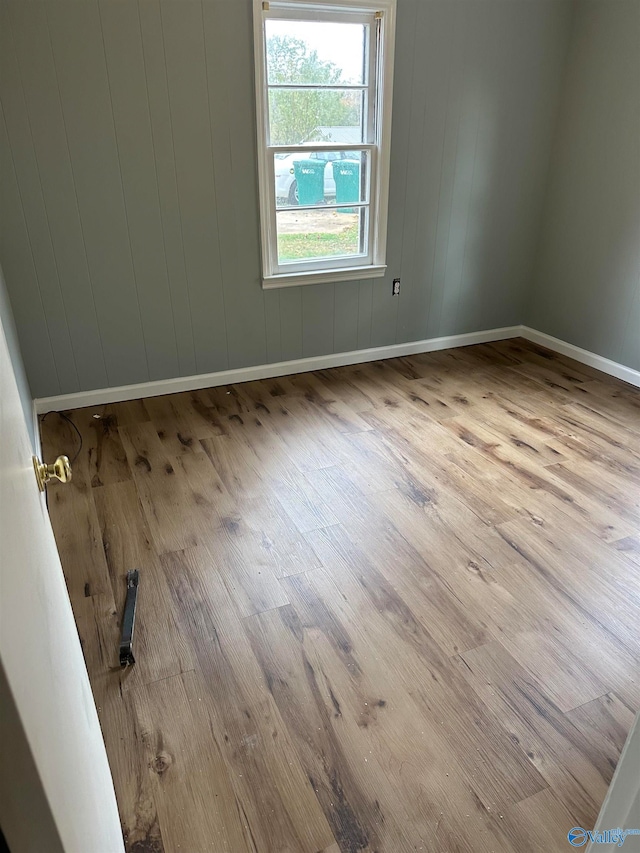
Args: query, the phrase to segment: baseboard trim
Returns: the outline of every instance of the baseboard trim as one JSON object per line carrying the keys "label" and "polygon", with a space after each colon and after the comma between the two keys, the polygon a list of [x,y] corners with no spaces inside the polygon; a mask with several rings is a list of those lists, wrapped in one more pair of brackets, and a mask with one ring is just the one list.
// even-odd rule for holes
{"label": "baseboard trim", "polygon": [[35,410],[38,414],[126,401],[261,379],[410,355],[508,339],[522,335],[521,325],[502,328],[353,351],[312,357],[261,365],[129,385],[34,399]]}
{"label": "baseboard trim", "polygon": [[196,375],[34,399],[34,410],[36,422],[38,414],[126,401],[255,380],[404,356],[521,337],[595,368],[640,388],[640,372],[631,368],[526,326],[517,325],[502,328],[340,353],[325,355]]}
{"label": "baseboard trim", "polygon": [[637,387],[640,387],[640,372],[634,369],[561,340],[549,335],[526,326],[522,326],[520,335],[526,339],[584,364],[588,365]]}

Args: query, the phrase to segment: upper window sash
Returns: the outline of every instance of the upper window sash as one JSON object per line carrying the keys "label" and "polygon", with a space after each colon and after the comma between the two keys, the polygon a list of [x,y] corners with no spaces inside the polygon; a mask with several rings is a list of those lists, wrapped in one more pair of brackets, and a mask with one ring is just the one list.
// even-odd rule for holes
{"label": "upper window sash", "polygon": [[[305,91],[303,90],[333,91],[346,90],[363,92],[363,101],[361,105],[363,124],[363,143],[376,144],[375,88],[378,83],[376,71],[379,21],[374,13],[350,10],[340,7],[334,11],[325,11],[300,4],[294,8],[290,5],[280,8],[270,3],[270,8],[262,13],[261,39],[263,59],[263,80],[266,97],[263,113],[265,143],[269,147],[275,147],[271,141],[270,104],[269,90]],[[269,81],[269,75],[266,40],[266,23],[269,19],[296,22],[300,21],[355,24],[366,26],[368,35],[364,47],[366,52],[365,61],[366,72],[362,83],[353,84],[339,83],[329,85],[306,83],[273,83]]]}

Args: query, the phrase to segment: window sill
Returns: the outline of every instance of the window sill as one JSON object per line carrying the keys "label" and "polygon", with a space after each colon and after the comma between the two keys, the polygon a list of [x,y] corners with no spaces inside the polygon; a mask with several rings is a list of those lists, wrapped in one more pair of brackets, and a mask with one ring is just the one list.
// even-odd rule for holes
{"label": "window sill", "polygon": [[339,269],[321,270],[305,273],[279,274],[263,278],[263,289],[270,289],[326,283],[331,283],[371,278],[383,277],[387,269],[386,265],[368,265],[359,267],[348,267]]}

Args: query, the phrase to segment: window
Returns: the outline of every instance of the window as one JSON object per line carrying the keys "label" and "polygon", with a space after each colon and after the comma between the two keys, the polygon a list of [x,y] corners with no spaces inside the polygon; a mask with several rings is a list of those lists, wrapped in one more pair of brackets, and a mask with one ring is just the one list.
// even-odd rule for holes
{"label": "window", "polygon": [[382,276],[385,272],[395,0],[254,0],[255,57],[263,284],[265,288]]}

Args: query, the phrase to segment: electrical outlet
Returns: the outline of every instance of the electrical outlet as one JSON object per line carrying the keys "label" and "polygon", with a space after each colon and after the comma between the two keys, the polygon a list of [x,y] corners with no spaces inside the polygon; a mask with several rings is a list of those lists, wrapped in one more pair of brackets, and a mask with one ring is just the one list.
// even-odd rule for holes
{"label": "electrical outlet", "polygon": [[393,278],[392,292],[392,296],[396,296],[400,294],[400,278],[396,278],[394,280]]}

